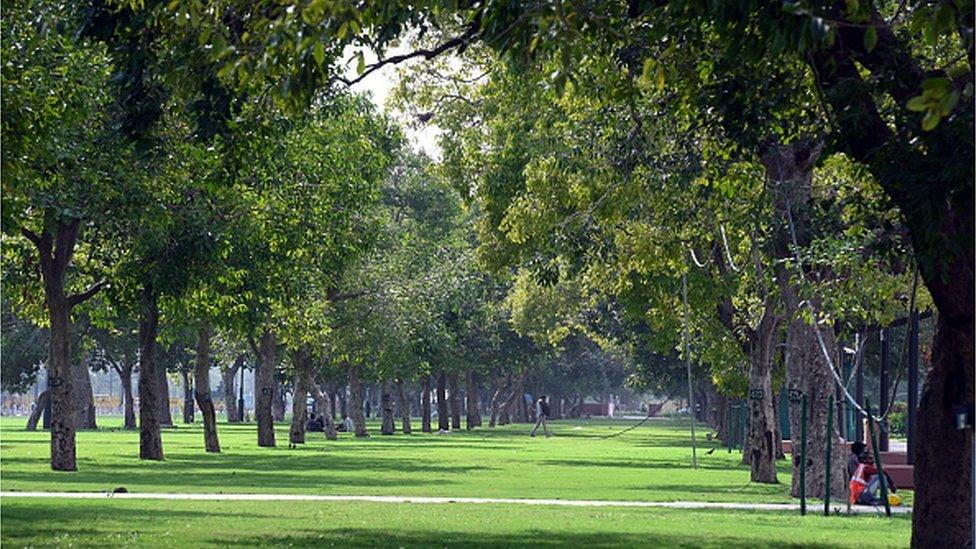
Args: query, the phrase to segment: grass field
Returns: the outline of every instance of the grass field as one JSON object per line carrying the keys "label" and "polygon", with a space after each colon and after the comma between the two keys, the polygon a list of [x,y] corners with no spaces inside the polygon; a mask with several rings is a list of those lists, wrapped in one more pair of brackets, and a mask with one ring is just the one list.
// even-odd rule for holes
{"label": "grass field", "polygon": [[[223,454],[204,454],[199,424],[164,430],[165,463],[138,461],[138,433],[112,429],[117,419],[100,419],[101,430],[78,433],[78,473],[60,473],[49,470],[47,432],[25,433],[21,419],[0,421],[0,488],[5,491],[106,491],[123,485],[129,492],[343,494],[377,495],[788,503],[789,467],[782,462],[779,485],[750,485],[740,454],[720,448],[706,455],[717,444],[703,441],[699,449],[700,469],[690,469],[690,439],[685,422],[655,421],[616,438],[602,438],[633,423],[620,421],[553,421],[554,438],[528,438],[524,424],[445,435],[421,434],[355,439],[342,433],[339,441],[329,442],[316,433],[298,450],[287,450],[287,425],[278,426],[278,449],[258,449],[254,425],[219,425]],[[786,513],[718,510],[696,511],[661,509],[581,508],[464,504],[434,505],[351,502],[267,502],[107,500],[67,500],[5,498],[0,504],[0,536],[4,545],[247,545],[356,546],[583,545],[602,546],[907,546],[911,524],[909,518],[798,516]]]}

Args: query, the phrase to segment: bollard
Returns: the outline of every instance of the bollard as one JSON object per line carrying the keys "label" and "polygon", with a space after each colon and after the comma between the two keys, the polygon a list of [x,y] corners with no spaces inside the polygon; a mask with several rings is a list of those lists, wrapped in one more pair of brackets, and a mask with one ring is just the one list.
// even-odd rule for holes
{"label": "bollard", "polygon": [[830,394],[829,398],[827,424],[826,454],[825,459],[824,513],[825,517],[830,515],[829,509],[831,492],[832,445],[833,414],[834,406],[834,396]]}
{"label": "bollard", "polygon": [[800,509],[801,515],[806,515],[806,488],[805,484],[807,455],[806,457],[807,433],[807,397],[805,393],[802,396],[801,421],[801,447],[799,456],[800,458]]}
{"label": "bollard", "polygon": [[876,437],[871,411],[870,401],[867,396],[865,399],[865,407],[868,417],[868,427],[870,440],[879,477],[881,489],[881,496],[884,504],[886,515],[891,518],[890,503],[888,499],[887,479],[884,473],[879,451],[878,446],[878,437]]}

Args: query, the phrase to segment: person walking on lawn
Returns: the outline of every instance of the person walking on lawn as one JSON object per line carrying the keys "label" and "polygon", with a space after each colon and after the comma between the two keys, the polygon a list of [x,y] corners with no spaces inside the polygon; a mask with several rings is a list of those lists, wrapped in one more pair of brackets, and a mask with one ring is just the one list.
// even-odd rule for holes
{"label": "person walking on lawn", "polygon": [[544,395],[539,397],[536,402],[536,409],[537,421],[531,432],[531,437],[535,436],[541,424],[546,437],[551,437],[547,427],[547,420],[550,414],[550,410],[547,397]]}

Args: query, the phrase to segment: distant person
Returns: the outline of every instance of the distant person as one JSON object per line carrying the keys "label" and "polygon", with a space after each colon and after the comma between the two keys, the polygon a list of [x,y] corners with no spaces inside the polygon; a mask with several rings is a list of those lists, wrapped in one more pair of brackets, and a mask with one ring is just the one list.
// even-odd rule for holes
{"label": "distant person", "polygon": [[547,427],[547,419],[550,414],[550,410],[547,398],[544,394],[536,402],[536,409],[537,421],[529,436],[534,437],[541,424],[546,437],[551,437]]}
{"label": "distant person", "polygon": [[324,431],[324,424],[321,417],[312,412],[310,418],[306,423],[306,431],[311,432],[320,432]]}
{"label": "distant person", "polygon": [[355,428],[353,421],[348,415],[345,415],[343,423],[343,427],[346,432],[353,432]]}

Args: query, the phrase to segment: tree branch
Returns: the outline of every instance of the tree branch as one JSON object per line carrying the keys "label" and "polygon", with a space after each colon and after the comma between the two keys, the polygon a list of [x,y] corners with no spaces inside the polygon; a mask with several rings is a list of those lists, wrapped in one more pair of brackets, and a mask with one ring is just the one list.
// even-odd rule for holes
{"label": "tree branch", "polygon": [[330,289],[327,293],[327,300],[331,302],[335,302],[355,299],[373,293],[368,290],[364,290],[348,293],[341,293],[336,289]]}
{"label": "tree branch", "polygon": [[108,284],[106,280],[101,280],[88,288],[83,292],[70,295],[67,299],[69,308],[71,308],[86,301],[93,296]]}
{"label": "tree branch", "polygon": [[478,9],[473,20],[467,27],[464,32],[430,49],[418,49],[409,53],[393,56],[385,59],[381,59],[374,63],[367,66],[365,70],[355,78],[351,79],[339,76],[334,78],[346,85],[351,86],[363,80],[372,73],[387,65],[395,65],[412,59],[419,58],[430,60],[455,47],[462,50],[470,44],[481,29],[481,22],[483,10],[483,6]]}

